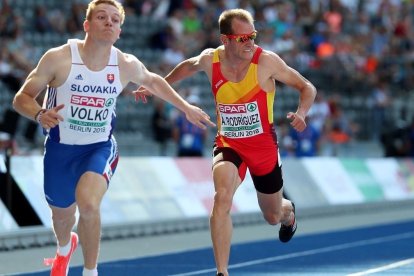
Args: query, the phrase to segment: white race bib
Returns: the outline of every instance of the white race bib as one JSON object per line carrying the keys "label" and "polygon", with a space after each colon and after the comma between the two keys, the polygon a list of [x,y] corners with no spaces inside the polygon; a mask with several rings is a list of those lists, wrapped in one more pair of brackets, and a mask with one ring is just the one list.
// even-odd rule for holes
{"label": "white race bib", "polygon": [[246,138],[255,136],[264,132],[262,126],[257,101],[254,102],[247,103],[241,104],[218,104],[219,111],[221,119],[221,128],[220,135],[231,138]]}

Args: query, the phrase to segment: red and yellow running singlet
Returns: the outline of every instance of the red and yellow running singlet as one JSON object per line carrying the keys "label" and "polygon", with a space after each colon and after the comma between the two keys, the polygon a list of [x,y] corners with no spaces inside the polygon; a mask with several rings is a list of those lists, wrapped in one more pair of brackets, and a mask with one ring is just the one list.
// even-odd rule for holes
{"label": "red and yellow running singlet", "polygon": [[212,91],[215,98],[218,130],[215,142],[218,147],[229,147],[235,150],[240,156],[249,168],[250,172],[256,175],[263,175],[268,173],[273,170],[278,160],[278,151],[276,134],[273,125],[273,108],[275,91],[270,92],[266,92],[259,86],[257,74],[259,57],[262,52],[262,48],[258,47],[254,54],[244,79],[237,83],[227,80],[223,75],[221,71],[218,48],[214,52],[212,68]]}

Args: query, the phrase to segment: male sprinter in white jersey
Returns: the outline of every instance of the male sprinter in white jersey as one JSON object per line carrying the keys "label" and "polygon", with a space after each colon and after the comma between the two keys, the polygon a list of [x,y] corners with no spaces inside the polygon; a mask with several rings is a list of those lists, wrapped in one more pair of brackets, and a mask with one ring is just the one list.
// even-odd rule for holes
{"label": "male sprinter in white jersey", "polygon": [[[202,128],[214,125],[206,114],[198,107],[191,105],[180,97],[162,77],[149,71],[136,57],[122,52],[113,46],[119,37],[125,14],[122,5],[115,0],[93,0],[88,6],[84,23],[85,40],[71,40],[66,44],[46,52],[14,98],[13,107],[22,115],[35,120],[44,128],[46,135],[44,161],[44,192],[52,213],[53,228],[58,244],[56,256],[48,263],[52,265],[51,276],[67,275],[70,258],[78,243],[78,235],[72,231],[76,221],[75,212],[77,207],[80,215],[77,228],[82,246],[84,261],[83,275],[97,275],[97,267],[101,228],[100,217],[100,203],[108,187],[109,181],[115,170],[118,158],[117,146],[112,134],[115,121],[115,102],[123,89],[130,81],[148,88],[161,98],[169,102],[181,110],[192,123]],[[36,98],[47,87],[47,94],[43,107],[37,105]]]}

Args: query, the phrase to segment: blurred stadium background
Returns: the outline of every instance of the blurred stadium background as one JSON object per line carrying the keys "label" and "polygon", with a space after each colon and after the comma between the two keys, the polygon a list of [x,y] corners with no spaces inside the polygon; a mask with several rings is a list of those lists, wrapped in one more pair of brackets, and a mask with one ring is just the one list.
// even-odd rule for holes
{"label": "blurred stadium background", "polygon": [[[258,44],[281,55],[287,63],[298,70],[314,83],[322,97],[321,102],[329,106],[329,113],[315,110],[315,118],[325,113],[319,151],[315,155],[330,155],[339,153],[329,149],[332,139],[331,131],[336,124],[349,136],[348,145],[355,145],[340,153],[346,154],[405,155],[412,154],[411,143],[407,128],[411,125],[414,109],[410,107],[414,104],[413,85],[413,1],[393,0],[352,0],[242,1],[203,1],[178,0],[174,1],[123,1],[128,12],[121,37],[116,46],[126,52],[136,55],[151,70],[164,75],[181,60],[199,53],[203,48],[219,46],[217,23],[218,14],[225,8],[242,7],[251,10],[256,16],[256,27],[259,33]],[[0,80],[1,93],[0,102],[0,111],[3,117],[1,129],[14,135],[21,152],[41,146],[43,140],[36,126],[10,114],[10,103],[21,82],[46,50],[63,44],[71,37],[84,38],[82,26],[87,1],[21,0],[11,1],[3,0],[1,8],[0,35],[1,39]],[[151,119],[154,111],[153,100],[148,104],[137,104],[128,93],[135,87],[128,87],[118,103],[117,137],[123,154],[147,156],[159,152],[158,146],[152,135]],[[200,105],[215,117],[214,104],[206,77],[201,73],[175,87],[184,97],[190,93],[198,94],[201,99]],[[296,109],[299,94],[279,85],[274,112],[275,123],[284,125],[284,113]],[[174,141],[167,139],[167,155],[175,155]],[[215,129],[211,128],[206,147],[209,152]],[[290,145],[284,143],[285,133],[278,133],[282,150]],[[171,118],[174,114],[167,104],[165,108]],[[318,129],[321,123],[317,118]]]}
{"label": "blurred stadium background", "polygon": [[[274,112],[282,157],[286,160],[287,194],[298,201],[297,205],[308,208],[336,205],[391,201],[395,204],[413,198],[414,107],[414,3],[409,0],[292,0],[288,1],[266,0],[247,1],[243,0],[222,1],[190,0],[123,0],[127,15],[117,47],[136,56],[152,71],[164,75],[182,60],[199,53],[203,48],[219,46],[217,22],[219,13],[226,8],[240,7],[250,10],[255,16],[258,35],[257,43],[264,48],[278,53],[285,61],[315,84],[320,95],[309,117],[309,126],[315,133],[299,136],[290,130],[284,118],[287,112],[296,110],[299,95],[287,87],[278,84]],[[45,51],[65,43],[69,37],[84,38],[82,27],[87,1],[29,0],[0,0],[0,140],[3,160],[0,160],[1,202],[0,250],[7,250],[35,245],[50,244],[53,240],[49,226],[46,221],[47,209],[41,201],[41,160],[43,137],[37,125],[15,113],[11,106],[12,97]],[[181,210],[174,213],[171,208],[181,196],[188,195],[170,192],[190,183],[212,184],[209,178],[209,155],[216,129],[210,129],[205,146],[205,157],[196,162],[176,159],[176,145],[168,131],[161,143],[155,138],[153,116],[160,101],[152,97],[147,104],[135,102],[131,93],[136,87],[130,85],[118,100],[116,137],[120,148],[121,160],[119,172],[114,178],[115,183],[103,208],[110,210],[114,202],[120,203],[125,196],[119,194],[122,189],[133,192],[125,210],[113,213],[106,226],[108,236],[142,235],[163,232],[205,228],[207,213],[185,210],[195,205],[180,205]],[[215,118],[214,104],[207,78],[200,73],[174,87],[184,96],[199,95],[199,105]],[[234,222],[242,224],[253,224],[261,221],[250,201],[251,187],[247,187],[237,202],[242,216]],[[167,130],[172,128],[177,111],[167,104],[161,107],[166,118]],[[343,192],[325,188],[332,180],[351,188],[347,198],[334,193]],[[355,192],[355,185],[370,182],[376,192]],[[150,189],[148,183],[162,183],[162,190]],[[206,186],[196,191],[202,200],[201,192],[212,193]],[[167,216],[154,216],[154,210],[162,212],[169,210]],[[127,215],[129,209],[138,210],[137,217]],[[311,188],[303,188],[303,181],[312,182]],[[174,188],[168,187],[168,181],[179,183]],[[192,174],[201,167],[202,176]],[[191,223],[183,225],[183,220],[191,217]],[[122,212],[125,220],[116,220]],[[44,238],[33,242],[34,236],[40,237]],[[321,176],[311,175],[316,170]],[[147,226],[136,222],[148,222]],[[315,198],[309,198],[309,191]]]}

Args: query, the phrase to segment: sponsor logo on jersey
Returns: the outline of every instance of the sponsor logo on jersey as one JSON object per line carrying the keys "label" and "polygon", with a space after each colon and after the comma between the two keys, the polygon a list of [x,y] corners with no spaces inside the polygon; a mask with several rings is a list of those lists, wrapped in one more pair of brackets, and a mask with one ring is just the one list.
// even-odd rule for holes
{"label": "sponsor logo on jersey", "polygon": [[230,104],[222,105],[224,104],[219,104],[219,111],[222,113],[245,113],[247,112],[246,105],[242,104]]}
{"label": "sponsor logo on jersey", "polygon": [[109,107],[114,104],[115,100],[113,98],[109,98],[109,100],[108,98],[105,104],[106,107]]}
{"label": "sponsor logo on jersey", "polygon": [[223,79],[219,80],[215,85],[216,90],[224,81],[222,80]]}
{"label": "sponsor logo on jersey", "polygon": [[99,108],[106,106],[105,103],[105,98],[93,97],[84,96],[76,95],[72,95],[71,98],[71,103],[77,105],[84,106],[101,107]]}
{"label": "sponsor logo on jersey", "polygon": [[110,86],[102,86],[90,85],[86,85],[72,84],[70,90],[73,92],[95,93],[108,94],[117,94],[117,92],[116,87]]}
{"label": "sponsor logo on jersey", "polygon": [[257,104],[255,103],[251,103],[247,104],[247,110],[251,112],[255,111],[257,108]]}
{"label": "sponsor logo on jersey", "polygon": [[107,80],[111,85],[113,83],[115,79],[115,76],[112,72],[111,74],[107,74]]}

